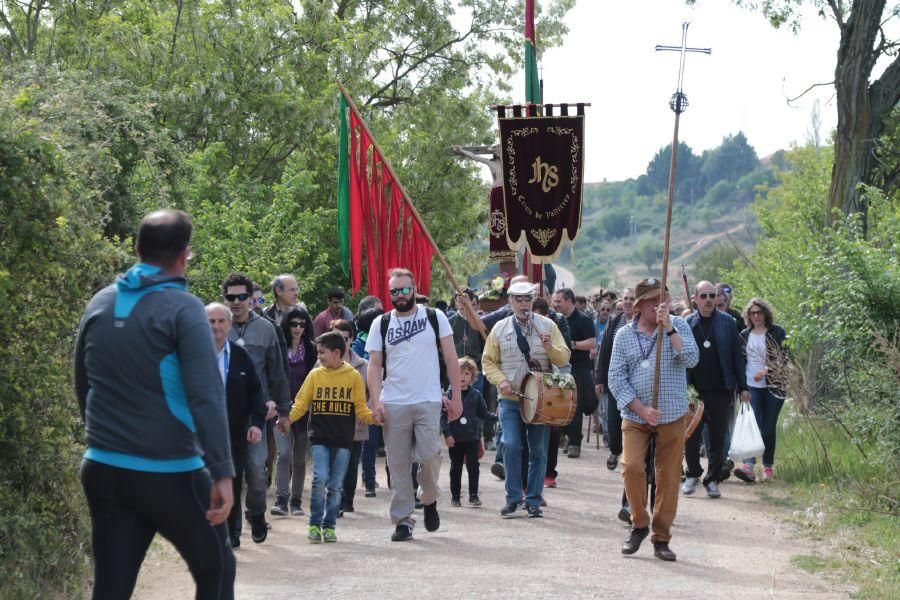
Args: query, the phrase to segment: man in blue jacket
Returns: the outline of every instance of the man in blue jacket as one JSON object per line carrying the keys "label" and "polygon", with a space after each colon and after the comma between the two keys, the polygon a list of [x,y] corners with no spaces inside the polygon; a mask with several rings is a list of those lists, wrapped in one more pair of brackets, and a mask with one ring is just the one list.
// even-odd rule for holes
{"label": "man in blue jacket", "polygon": [[[703,417],[709,428],[708,466],[703,484],[710,498],[719,498],[721,494],[718,488],[721,478],[725,450],[724,445],[735,393],[740,392],[743,401],[749,401],[749,394],[746,382],[746,367],[737,325],[734,319],[726,313],[716,309],[717,291],[713,284],[707,281],[700,281],[695,288],[695,297],[698,309],[686,319],[699,349],[700,358],[697,365],[688,370],[688,383],[694,386],[705,406]],[[699,455],[702,428],[698,427],[685,445],[685,456],[687,464],[686,478],[681,490],[684,495],[693,495],[703,473]]]}
{"label": "man in blue jacket", "polygon": [[184,211],[167,210],[151,213],[140,222],[135,249],[141,261],[91,300],[80,322],[75,351],[75,379],[78,402],[86,427],[87,447],[80,473],[92,520],[92,547],[94,562],[93,598],[130,598],[145,552],[157,532],[172,542],[185,559],[197,586],[197,598],[232,598],[235,568],[225,523],[231,509],[234,469],[231,458],[224,388],[203,304],[187,291],[185,273],[192,223]]}

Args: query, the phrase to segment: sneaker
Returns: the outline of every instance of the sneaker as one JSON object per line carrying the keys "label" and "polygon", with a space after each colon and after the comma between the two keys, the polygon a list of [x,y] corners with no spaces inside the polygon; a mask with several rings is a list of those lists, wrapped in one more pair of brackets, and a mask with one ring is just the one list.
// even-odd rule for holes
{"label": "sneaker", "polygon": [[720,474],[720,483],[729,479],[734,469],[734,463],[732,459],[727,459],[723,464]]}
{"label": "sneaker", "polygon": [[258,544],[263,542],[267,538],[268,530],[267,523],[263,514],[249,516],[251,527],[251,532],[253,541]]}
{"label": "sneaker", "polygon": [[568,458],[572,459],[580,457],[580,446],[570,445],[567,454],[566,452]]}
{"label": "sneaker", "polygon": [[412,529],[408,525],[400,524],[396,526],[395,531],[391,536],[391,541],[398,542],[407,541],[413,539]]}
{"label": "sneaker", "polygon": [[451,497],[451,503],[450,501],[451,507],[461,507],[461,499],[458,497]]}
{"label": "sneaker", "polygon": [[670,550],[667,542],[654,542],[654,556],[664,561],[672,562],[676,561],[676,556],[674,552]]}
{"label": "sneaker", "polygon": [[745,463],[741,467],[734,469],[734,475],[740,480],[750,484],[755,483],[756,477],[752,465]]}
{"label": "sneaker", "polygon": [[337,539],[335,531],[333,528],[325,528],[322,532],[322,540],[326,543],[332,543],[337,542]]}
{"label": "sneaker", "polygon": [[288,516],[288,505],[287,500],[281,499],[276,499],[274,506],[270,509],[270,514],[276,516]]}
{"label": "sneaker", "polygon": [[367,487],[365,493],[365,497],[368,498],[372,498],[376,497],[376,492],[375,487]]}
{"label": "sneaker", "polygon": [[625,555],[630,555],[636,553],[639,549],[643,541],[649,534],[649,527],[645,527],[641,528],[632,528],[629,538],[623,545],[621,553]]}
{"label": "sneaker", "polygon": [[491,465],[490,472],[502,481],[505,480],[505,469],[502,463],[496,462]]}
{"label": "sneaker", "polygon": [[708,484],[704,484],[708,497],[714,499],[720,498],[721,494],[718,488],[718,484],[714,481],[710,481]]}
{"label": "sneaker", "polygon": [[764,467],[763,474],[763,481],[767,481],[773,478],[774,473],[773,472],[773,468],[771,467]]}
{"label": "sneaker", "polygon": [[507,504],[500,512],[501,517],[506,518],[512,518],[518,516],[516,513],[520,511],[524,506],[524,502],[519,501]]}
{"label": "sneaker", "polygon": [[423,504],[421,500],[417,495],[415,498],[415,509],[422,509],[424,505]]}
{"label": "sneaker", "polygon": [[632,523],[631,519],[630,506],[624,506],[620,508],[620,509],[617,515],[618,519],[622,521],[630,524]]}
{"label": "sneaker", "polygon": [[240,547],[240,537],[235,535],[230,535],[229,538],[230,545],[232,549],[235,549]]}
{"label": "sneaker", "polygon": [[290,504],[290,512],[291,516],[302,516],[306,513],[303,511],[300,500],[292,500]]}
{"label": "sneaker", "polygon": [[557,487],[556,478],[552,476],[545,476],[544,483],[544,487],[549,488],[555,488]]}
{"label": "sneaker", "polygon": [[482,503],[479,498],[477,494],[470,494],[469,497],[468,501],[468,505],[474,507],[478,507],[482,506]]}
{"label": "sneaker", "polygon": [[438,530],[440,526],[440,518],[437,509],[437,503],[436,501],[424,506],[424,515],[425,527],[428,532],[433,532]]}
{"label": "sneaker", "polygon": [[526,510],[528,518],[543,518],[543,512],[539,506],[527,506]]}
{"label": "sneaker", "polygon": [[321,528],[317,525],[313,525],[309,527],[307,537],[309,543],[313,544],[317,544],[322,542],[323,536]]}
{"label": "sneaker", "polygon": [[617,454],[610,453],[607,458],[606,462],[606,466],[608,470],[613,471],[617,468],[620,456]]}
{"label": "sneaker", "polygon": [[696,489],[699,482],[699,478],[693,477],[686,477],[685,481],[681,487],[681,490],[684,495],[692,495]]}

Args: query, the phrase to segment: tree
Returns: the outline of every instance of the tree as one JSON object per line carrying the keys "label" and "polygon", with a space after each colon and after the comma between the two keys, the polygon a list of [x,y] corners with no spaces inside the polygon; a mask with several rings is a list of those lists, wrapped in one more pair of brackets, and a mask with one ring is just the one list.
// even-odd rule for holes
{"label": "tree", "polygon": [[[811,0],[820,16],[833,18],[840,32],[840,40],[835,65],[835,80],[827,84],[814,84],[809,88],[834,83],[838,118],[834,147],[834,161],[826,205],[829,224],[834,224],[837,210],[847,214],[859,213],[863,216],[862,227],[866,232],[868,204],[864,186],[875,184],[876,155],[880,138],[885,130],[885,120],[900,100],[900,55],[897,51],[900,41],[887,38],[885,24],[900,15],[897,7],[888,8],[886,0]],[[761,4],[761,10],[773,27],[789,26],[795,33],[801,26],[800,6],[805,3],[797,0],[769,0]],[[871,76],[879,58],[892,56],[892,60],[878,79]],[[739,5],[757,9],[760,4],[752,0],[733,0]],[[888,153],[897,153],[894,145]],[[686,0],[691,4],[697,0]]]}
{"label": "tree", "polygon": [[[660,149],[649,163],[646,171],[647,181],[652,190],[647,195],[655,191],[665,192],[668,188],[668,182],[671,163],[671,143]],[[685,182],[696,179],[699,166],[699,159],[685,142],[679,142],[676,176],[676,187],[680,186]],[[702,195],[702,190],[696,190],[697,196]]]}
{"label": "tree", "polygon": [[700,170],[710,186],[722,181],[734,183],[742,176],[756,169],[759,161],[755,150],[748,142],[742,131],[734,135],[729,135],[725,137],[719,147],[704,153]]}
{"label": "tree", "polygon": [[635,258],[647,267],[648,272],[652,270],[653,265],[662,258],[663,252],[663,243],[658,239],[647,236],[640,240],[635,251]]}

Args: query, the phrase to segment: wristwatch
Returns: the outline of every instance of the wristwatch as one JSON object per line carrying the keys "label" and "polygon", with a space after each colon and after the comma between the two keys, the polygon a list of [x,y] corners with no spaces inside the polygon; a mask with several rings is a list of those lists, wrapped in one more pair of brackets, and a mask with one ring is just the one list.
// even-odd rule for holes
{"label": "wristwatch", "polygon": [[666,332],[666,335],[670,337],[677,333],[677,329],[673,325],[672,329]]}

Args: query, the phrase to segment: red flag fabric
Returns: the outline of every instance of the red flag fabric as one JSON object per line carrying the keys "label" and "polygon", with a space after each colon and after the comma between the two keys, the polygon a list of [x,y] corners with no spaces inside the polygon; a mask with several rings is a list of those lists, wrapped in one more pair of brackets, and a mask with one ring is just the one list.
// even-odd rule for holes
{"label": "red flag fabric", "polygon": [[387,252],[386,257],[387,264],[386,265],[388,269],[394,268],[400,266],[399,259],[398,233],[400,229],[400,214],[403,204],[403,198],[401,193],[395,183],[391,191],[390,220],[387,227],[389,235]]}
{"label": "red flag fabric", "polygon": [[370,207],[370,217],[367,223],[370,229],[367,235],[367,251],[369,286],[369,292],[383,300],[386,294],[385,289],[384,275],[380,268],[379,244],[380,228],[380,191],[381,187],[380,180],[381,158],[373,147],[370,181],[369,201]]}

